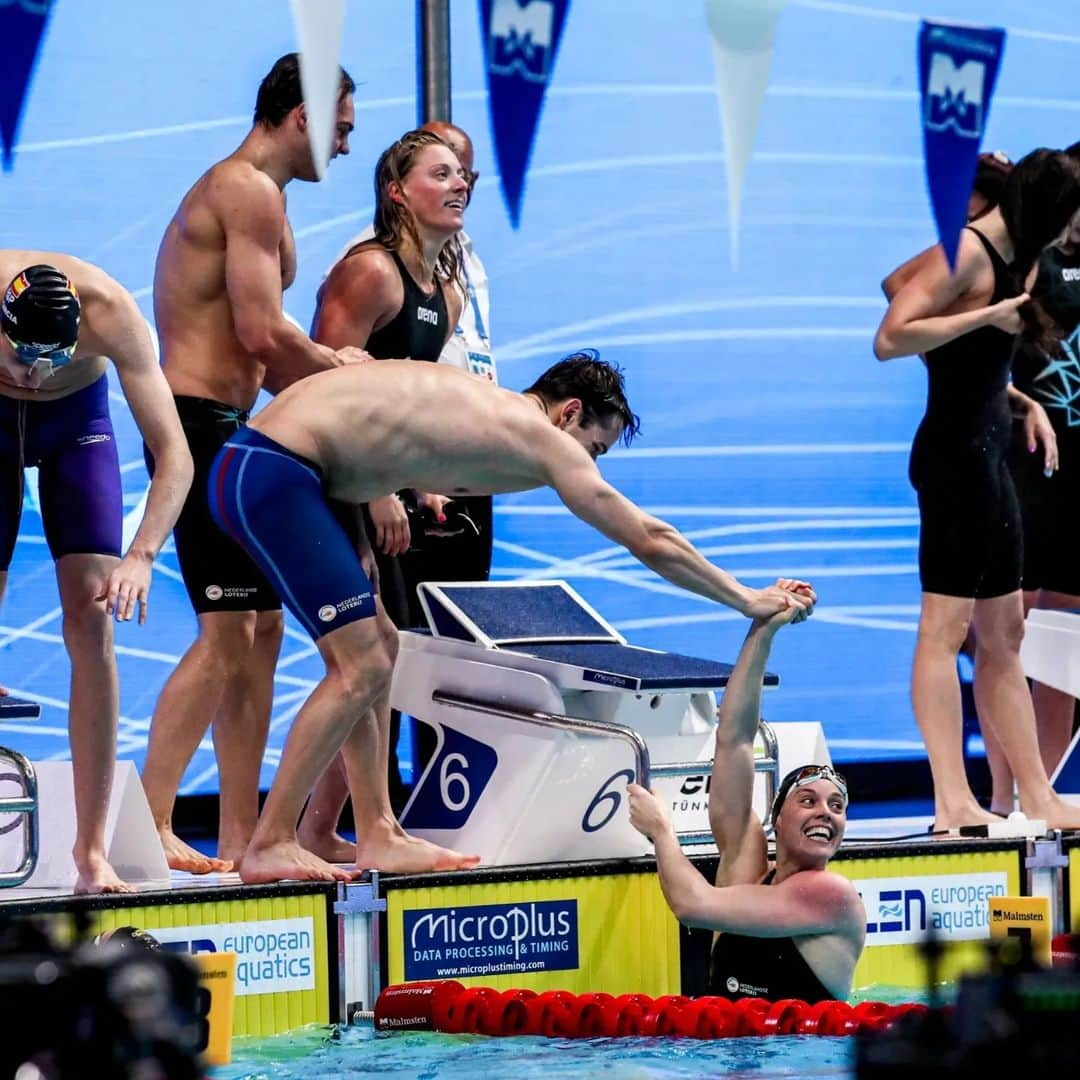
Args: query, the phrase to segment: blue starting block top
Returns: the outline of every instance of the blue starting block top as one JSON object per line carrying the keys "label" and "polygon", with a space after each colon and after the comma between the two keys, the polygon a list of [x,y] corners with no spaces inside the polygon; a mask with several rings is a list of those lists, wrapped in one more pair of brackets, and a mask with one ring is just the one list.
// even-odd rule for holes
{"label": "blue starting block top", "polygon": [[[712,690],[726,687],[733,667],[729,664],[632,646],[564,582],[536,582],[448,584],[426,583],[419,586],[419,593],[433,636],[469,642],[486,649],[524,655],[562,668],[573,685],[643,692],[667,690]],[[779,677],[768,672],[763,685],[778,686]]]}
{"label": "blue starting block top", "polygon": [[[674,653],[661,652],[617,643],[572,643],[568,644],[537,644],[513,650],[547,661],[583,668],[582,678],[587,683],[635,691],[681,690],[698,689],[707,690],[725,688],[734,667],[730,664],[689,657]],[[765,686],[776,686],[780,681],[775,674],[766,673],[764,681]]]}
{"label": "blue starting block top", "polygon": [[432,630],[437,636],[454,638],[496,647],[519,643],[554,642],[623,642],[624,638],[563,582],[522,583],[437,584],[427,583],[420,586],[420,596]]}
{"label": "blue starting block top", "polygon": [[39,719],[41,712],[41,705],[35,702],[10,696],[2,696],[0,700],[0,723],[16,719]]}

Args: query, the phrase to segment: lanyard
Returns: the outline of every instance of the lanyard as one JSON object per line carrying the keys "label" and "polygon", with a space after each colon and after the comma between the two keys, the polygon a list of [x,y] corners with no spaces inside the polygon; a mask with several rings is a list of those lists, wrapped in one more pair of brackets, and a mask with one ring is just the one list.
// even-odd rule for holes
{"label": "lanyard", "polygon": [[465,279],[466,289],[473,311],[477,332],[483,344],[490,349],[489,341],[485,325],[478,301],[476,291],[469,274],[466,257],[463,248],[459,247],[461,259],[461,266]]}

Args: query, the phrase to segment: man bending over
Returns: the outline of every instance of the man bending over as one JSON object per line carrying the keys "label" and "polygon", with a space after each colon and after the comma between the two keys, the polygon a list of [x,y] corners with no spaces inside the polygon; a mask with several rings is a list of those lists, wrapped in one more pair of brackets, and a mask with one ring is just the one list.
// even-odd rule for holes
{"label": "man bending over", "polygon": [[359,504],[406,487],[455,495],[492,494],[552,486],[570,510],[672,582],[752,616],[766,617],[790,609],[800,618],[813,606],[813,590],[799,582],[754,591],[706,561],[675,529],[643,512],[603,480],[594,461],[621,438],[628,443],[639,426],[625,399],[620,372],[587,353],[562,360],[523,394],[513,393],[446,366],[389,360],[349,366],[309,377],[286,390],[220,450],[210,474],[211,509],[219,526],[243,545],[317,643],[327,672],[296,716],[258,826],[238,869],[245,882],[290,878],[339,879],[351,876],[298,847],[295,824],[310,787],[341,747],[349,778],[357,835],[357,865],[402,873],[468,867],[478,861],[407,836],[393,817],[387,793],[388,717],[386,695],[397,651],[397,633],[384,612],[366,568],[327,504],[328,498]]}

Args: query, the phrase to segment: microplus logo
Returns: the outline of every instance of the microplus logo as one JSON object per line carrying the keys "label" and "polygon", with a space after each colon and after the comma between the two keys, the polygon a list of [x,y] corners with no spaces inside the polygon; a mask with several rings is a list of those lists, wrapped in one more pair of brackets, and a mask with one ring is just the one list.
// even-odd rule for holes
{"label": "microplus logo", "polygon": [[989,897],[1006,895],[1008,875],[1004,872],[857,880],[855,885],[863,901],[867,917],[866,946],[875,946],[920,943],[931,929],[939,938],[949,941],[982,940],[989,937]]}
{"label": "microplus logo", "polygon": [[187,952],[232,952],[237,954],[236,994],[240,996],[315,989],[315,968],[313,938],[313,918],[299,918],[167,928],[151,928],[146,931],[170,951]]}
{"label": "microplus logo", "polygon": [[547,970],[572,970],[578,968],[578,923],[577,900],[569,899],[518,904],[502,904],[406,911],[404,915],[405,974],[407,980]]}

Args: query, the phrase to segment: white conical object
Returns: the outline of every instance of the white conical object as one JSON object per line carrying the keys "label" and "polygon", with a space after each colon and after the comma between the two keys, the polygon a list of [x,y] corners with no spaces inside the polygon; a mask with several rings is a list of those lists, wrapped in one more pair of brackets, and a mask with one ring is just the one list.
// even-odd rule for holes
{"label": "white conical object", "polygon": [[340,59],[344,26],[345,0],[290,0],[299,43],[301,84],[308,118],[308,132],[311,143],[315,168],[320,179],[324,178],[333,145],[340,81]]}
{"label": "white conical object", "polygon": [[705,0],[711,35],[724,139],[726,171],[728,186],[730,249],[733,266],[738,260],[739,228],[742,192],[756,136],[769,76],[776,25],[787,0]]}

